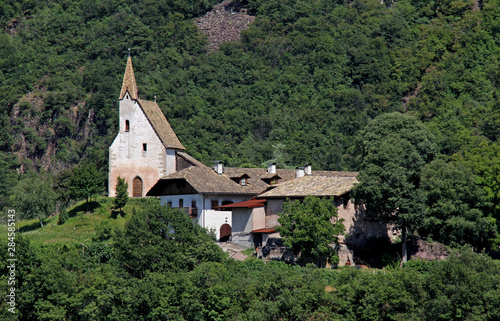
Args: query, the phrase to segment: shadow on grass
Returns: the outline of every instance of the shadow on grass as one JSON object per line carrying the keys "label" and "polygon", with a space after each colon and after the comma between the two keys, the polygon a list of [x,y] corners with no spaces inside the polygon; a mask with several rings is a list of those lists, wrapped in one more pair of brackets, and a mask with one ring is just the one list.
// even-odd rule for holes
{"label": "shadow on grass", "polygon": [[119,217],[117,216],[124,217],[125,215],[125,214],[123,210],[119,210],[113,209],[111,212],[111,218],[116,219]]}
{"label": "shadow on grass", "polygon": [[86,203],[86,202],[79,205],[73,208],[72,210],[68,211],[68,215],[69,217],[73,217],[77,215],[78,213],[83,212],[94,212],[95,210],[96,209],[100,207],[100,206],[99,202],[94,201],[90,201],[92,202]]}
{"label": "shadow on grass", "polygon": [[[41,228],[42,227],[39,221],[37,221],[33,223],[32,224],[23,226],[19,228],[19,231],[22,232],[27,232],[36,230]],[[47,219],[43,219],[42,222],[44,226],[49,223],[50,219],[51,218],[45,218]]]}

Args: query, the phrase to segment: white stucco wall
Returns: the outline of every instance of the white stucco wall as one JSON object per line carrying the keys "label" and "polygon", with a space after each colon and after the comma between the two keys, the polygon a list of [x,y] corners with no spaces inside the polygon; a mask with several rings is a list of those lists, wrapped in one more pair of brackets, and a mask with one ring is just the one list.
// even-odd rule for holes
{"label": "white stucco wall", "polygon": [[171,195],[161,196],[160,199],[162,205],[167,205],[169,201],[175,209],[179,206],[179,200],[183,198],[183,207],[191,207],[192,201],[195,201],[198,209],[197,223],[208,230],[213,230],[218,240],[220,237],[220,227],[224,224],[229,224],[233,231],[233,222],[232,211],[219,211],[211,209],[212,204],[212,200],[217,200],[217,205],[222,205],[222,201],[231,201],[234,203],[243,201],[248,199],[239,196],[236,198],[231,195],[213,195],[191,194],[185,194],[181,195]]}
{"label": "white stucco wall", "polygon": [[[117,179],[119,176],[126,179],[126,181],[129,185],[129,196],[132,196],[132,183],[135,177],[141,177],[143,184],[142,196],[144,196],[157,181],[161,177],[166,174],[167,152],[139,105],[133,100],[125,98],[119,102],[119,122],[120,120],[119,132],[115,138],[109,149],[109,196],[114,197],[116,188]],[[127,119],[130,125],[127,133],[125,124]],[[143,151],[143,144],[147,144],[147,151]],[[175,170],[175,154],[172,164]]]}

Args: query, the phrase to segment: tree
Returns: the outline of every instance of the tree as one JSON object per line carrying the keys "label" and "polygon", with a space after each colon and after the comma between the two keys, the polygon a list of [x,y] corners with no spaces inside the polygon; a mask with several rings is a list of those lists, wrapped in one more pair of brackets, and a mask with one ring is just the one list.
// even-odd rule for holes
{"label": "tree", "polygon": [[104,184],[103,175],[99,171],[94,164],[88,163],[79,166],[74,169],[73,174],[70,179],[69,186],[71,193],[72,197],[77,199],[81,198],[85,198],[88,206],[91,197],[98,195],[104,191]]}
{"label": "tree", "polygon": [[15,209],[21,212],[23,219],[31,219],[38,218],[42,227],[43,227],[42,219],[44,219],[55,211],[55,207],[57,194],[54,192],[51,180],[45,175],[34,172],[30,172],[13,188],[13,204]]}
{"label": "tree", "polygon": [[360,182],[353,190],[353,195],[357,202],[366,206],[366,214],[392,224],[402,232],[402,264],[407,261],[406,242],[407,233],[416,231],[422,222],[424,213],[423,198],[419,189],[421,170],[424,165],[432,160],[436,152],[436,148],[433,142],[433,137],[429,130],[412,116],[399,113],[383,114],[371,121],[359,135],[359,140],[362,153],[362,160],[360,172],[358,178]]}
{"label": "tree", "polygon": [[126,204],[128,200],[128,183],[125,182],[125,179],[118,177],[117,181],[116,190],[116,196],[114,202],[115,207],[119,208],[120,212],[122,209]]}
{"label": "tree", "polygon": [[485,217],[480,209],[484,203],[485,194],[475,182],[472,173],[463,166],[450,163],[446,163],[442,160],[436,160],[423,167],[421,181],[421,187],[424,197],[426,209],[424,221],[419,230],[420,236],[430,236],[435,240],[448,245],[462,245],[467,243],[473,246],[478,250],[487,246],[490,240],[496,237],[496,229],[494,220],[490,217]]}
{"label": "tree", "polygon": [[473,142],[476,144],[465,149],[466,148],[452,156],[453,160],[460,162],[466,167],[471,169],[475,176],[476,181],[486,193],[486,200],[489,202],[488,207],[488,211],[492,216],[500,221],[500,145],[497,143],[490,143],[484,140],[478,142]]}
{"label": "tree", "polygon": [[323,266],[326,261],[336,254],[334,249],[331,245],[338,241],[338,236],[344,233],[345,229],[343,223],[343,219],[338,219],[337,210],[333,198],[320,198],[316,196],[307,196],[302,203],[298,200],[292,201],[288,199],[284,204],[283,213],[279,214],[279,220],[280,226],[275,227],[284,239],[284,243],[292,249],[295,254],[300,254],[301,258],[314,257],[318,266]]}
{"label": "tree", "polygon": [[211,238],[204,229],[190,219],[184,212],[167,206],[163,206],[155,199],[146,199],[140,210],[134,212],[133,216],[127,223],[124,232],[118,232],[116,243],[117,255],[119,260],[130,273],[140,278],[144,277],[146,271],[157,272],[187,270],[191,270],[201,262],[221,262],[224,256],[221,249]]}

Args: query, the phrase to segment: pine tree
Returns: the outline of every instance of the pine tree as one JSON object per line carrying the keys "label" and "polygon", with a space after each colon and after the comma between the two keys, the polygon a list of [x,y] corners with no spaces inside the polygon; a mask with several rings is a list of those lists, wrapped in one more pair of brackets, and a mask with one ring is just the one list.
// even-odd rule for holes
{"label": "pine tree", "polygon": [[126,204],[128,200],[128,183],[126,183],[124,179],[120,177],[118,177],[116,188],[116,197],[114,201],[115,208],[119,208],[120,212],[122,209]]}

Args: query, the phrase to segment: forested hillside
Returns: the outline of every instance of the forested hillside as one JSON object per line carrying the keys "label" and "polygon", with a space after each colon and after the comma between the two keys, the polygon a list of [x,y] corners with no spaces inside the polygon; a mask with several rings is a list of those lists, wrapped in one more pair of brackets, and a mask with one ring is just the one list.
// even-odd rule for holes
{"label": "forested hillside", "polygon": [[500,148],[498,144],[499,108],[499,1],[448,0],[444,1],[381,1],[369,0],[343,1],[236,1],[226,10],[244,10],[256,19],[236,42],[223,43],[218,50],[211,50],[206,37],[193,22],[208,12],[218,1],[63,1],[10,1],[0,4],[0,181],[0,193],[4,205],[20,175],[32,169],[56,174],[89,160],[105,171],[107,164],[107,149],[117,131],[117,104],[128,48],[132,54],[141,98],[151,100],[155,97],[189,153],[203,161],[222,159],[229,165],[259,166],[267,160],[276,159],[279,166],[296,166],[310,161],[316,169],[357,170],[360,163],[356,134],[373,118],[384,113],[396,111],[413,114],[427,125],[435,135],[440,153],[472,169],[494,205],[498,207],[499,183],[498,173]]}
{"label": "forested hillside", "polygon": [[[15,207],[16,219],[36,219],[17,232],[14,241],[3,237],[0,252],[4,259],[10,252],[4,242],[16,243],[16,314],[9,313],[7,300],[0,305],[0,317],[7,320],[128,320],[132,314],[136,320],[471,320],[498,320],[500,316],[500,271],[498,262],[479,251],[498,258],[500,206],[500,36],[500,0],[233,0],[123,0],[12,0],[0,1],[0,211]],[[239,262],[229,260],[208,235],[184,214],[148,198],[135,200],[122,211],[122,201],[109,199],[91,199],[104,193],[108,162],[108,148],[118,130],[118,100],[129,47],[141,99],[156,100],[189,153],[207,164],[218,158],[227,165],[257,167],[272,159],[282,168],[312,163],[313,169],[360,171],[360,183],[353,191],[356,199],[388,217],[384,219],[408,234],[454,247],[446,261],[430,262],[411,261],[399,269],[400,258],[388,252],[381,256],[385,270],[321,269],[250,260]],[[11,270],[6,260],[0,261],[0,283],[6,290]],[[86,203],[68,208],[72,201],[87,199]]]}

